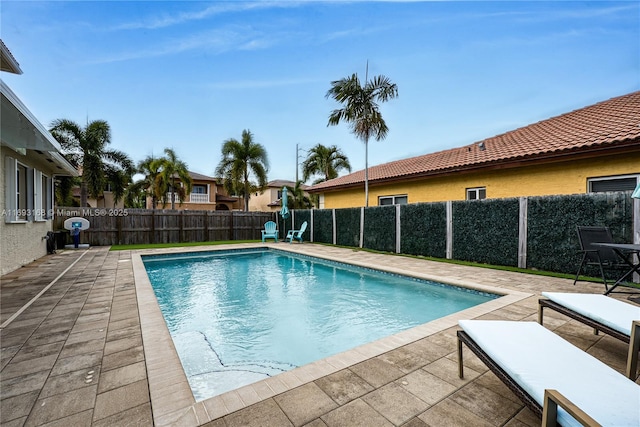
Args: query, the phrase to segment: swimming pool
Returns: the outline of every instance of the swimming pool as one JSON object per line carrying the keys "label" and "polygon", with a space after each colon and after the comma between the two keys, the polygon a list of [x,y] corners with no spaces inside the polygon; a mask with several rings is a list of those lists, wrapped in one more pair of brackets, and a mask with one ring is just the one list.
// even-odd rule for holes
{"label": "swimming pool", "polygon": [[204,252],[143,257],[144,264],[196,400],[201,400],[380,338],[493,299],[498,296],[445,285],[274,250],[258,249],[253,250]]}

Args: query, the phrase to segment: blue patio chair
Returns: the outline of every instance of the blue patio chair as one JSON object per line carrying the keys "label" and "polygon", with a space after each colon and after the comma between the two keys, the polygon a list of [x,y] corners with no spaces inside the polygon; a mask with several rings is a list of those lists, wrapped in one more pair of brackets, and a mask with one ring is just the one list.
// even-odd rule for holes
{"label": "blue patio chair", "polygon": [[265,242],[265,239],[269,238],[273,238],[276,243],[278,240],[278,232],[276,223],[273,221],[269,221],[264,224],[264,230],[261,230],[262,236],[262,242]]}
{"label": "blue patio chair", "polygon": [[285,239],[285,241],[288,240],[291,244],[293,240],[297,240],[301,243],[303,242],[303,238],[302,236],[305,231],[307,227],[307,221],[303,222],[299,230],[289,230]]}

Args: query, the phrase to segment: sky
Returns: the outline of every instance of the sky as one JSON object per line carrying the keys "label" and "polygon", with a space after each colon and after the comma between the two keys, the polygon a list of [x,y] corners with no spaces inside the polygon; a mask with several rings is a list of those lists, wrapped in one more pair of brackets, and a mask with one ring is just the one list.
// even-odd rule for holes
{"label": "sky", "polygon": [[83,125],[89,120],[107,120],[112,130],[111,148],[122,150],[136,163],[149,155],[162,156],[164,148],[173,148],[192,172],[214,176],[225,139],[240,139],[243,129],[251,130],[255,141],[265,147],[269,160],[268,179],[295,180],[297,166],[315,144],[336,145],[349,159],[353,172],[365,168],[365,144],[351,133],[348,125],[327,126],[329,113],[342,105],[325,96],[332,82],[356,73],[362,79],[379,75],[387,76],[398,88],[398,97],[379,106],[390,132],[385,140],[369,142],[369,166],[462,146],[617,96],[640,90],[640,3],[636,1],[470,1],[464,2],[370,1],[21,1],[1,0],[0,35],[20,65],[23,75],[2,74],[2,78],[47,128],[54,119],[66,118]]}

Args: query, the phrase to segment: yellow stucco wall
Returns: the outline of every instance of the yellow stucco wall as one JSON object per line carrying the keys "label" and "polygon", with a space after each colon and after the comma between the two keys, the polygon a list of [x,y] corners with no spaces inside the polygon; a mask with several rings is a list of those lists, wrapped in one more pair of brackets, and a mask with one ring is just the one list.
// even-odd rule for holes
{"label": "yellow stucco wall", "polygon": [[[445,201],[450,200],[465,200],[467,188],[486,187],[486,198],[499,198],[587,193],[587,179],[592,178],[632,174],[640,174],[640,148],[638,152],[592,159],[577,160],[543,165],[485,171],[430,178],[418,181],[401,181],[384,185],[369,185],[369,206],[377,206],[379,196],[407,195],[409,203]],[[352,189],[324,194],[324,209],[364,206],[364,185],[359,189]]]}

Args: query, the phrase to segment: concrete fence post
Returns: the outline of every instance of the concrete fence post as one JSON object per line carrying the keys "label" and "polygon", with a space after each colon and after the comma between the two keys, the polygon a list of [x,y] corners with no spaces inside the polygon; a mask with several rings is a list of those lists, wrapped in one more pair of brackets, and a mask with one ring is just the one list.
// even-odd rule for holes
{"label": "concrete fence post", "polygon": [[446,259],[453,259],[453,220],[452,201],[450,200],[446,202]]}
{"label": "concrete fence post", "polygon": [[518,268],[527,268],[527,242],[528,234],[527,236],[528,222],[528,197],[519,197],[519,230],[518,253]]}

